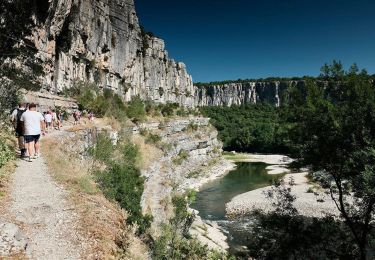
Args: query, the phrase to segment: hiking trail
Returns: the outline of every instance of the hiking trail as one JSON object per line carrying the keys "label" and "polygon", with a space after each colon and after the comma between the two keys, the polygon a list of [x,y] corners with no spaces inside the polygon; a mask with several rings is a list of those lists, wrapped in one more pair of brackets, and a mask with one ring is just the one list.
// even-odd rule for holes
{"label": "hiking trail", "polygon": [[[10,189],[10,193],[11,201],[9,205],[9,210],[15,217],[16,221],[22,223],[22,229],[28,240],[26,251],[26,256],[31,259],[80,259],[80,251],[78,247],[79,235],[75,228],[78,220],[77,214],[72,211],[66,200],[67,193],[62,187],[58,186],[49,174],[43,155],[32,162],[18,159],[17,168],[12,177]],[[44,138],[56,137],[59,133],[53,133]]]}

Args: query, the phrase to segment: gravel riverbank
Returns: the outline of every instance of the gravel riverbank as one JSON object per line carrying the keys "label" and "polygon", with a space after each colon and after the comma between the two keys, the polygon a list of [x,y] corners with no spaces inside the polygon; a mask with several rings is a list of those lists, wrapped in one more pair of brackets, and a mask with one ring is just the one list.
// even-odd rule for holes
{"label": "gravel riverbank", "polygon": [[[303,172],[297,173],[288,174],[284,177],[286,185],[291,188],[291,193],[296,196],[296,199],[294,205],[300,214],[312,217],[322,217],[328,214],[338,216],[339,213],[329,194],[327,194],[321,190],[316,189],[312,190],[313,185],[308,183],[307,172]],[[232,217],[247,214],[256,209],[260,209],[265,211],[269,211],[273,210],[272,199],[267,198],[266,194],[271,188],[270,186],[241,194],[233,198],[230,202],[226,204],[226,211],[228,215]],[[290,186],[288,183],[292,176],[294,179],[294,185]]]}

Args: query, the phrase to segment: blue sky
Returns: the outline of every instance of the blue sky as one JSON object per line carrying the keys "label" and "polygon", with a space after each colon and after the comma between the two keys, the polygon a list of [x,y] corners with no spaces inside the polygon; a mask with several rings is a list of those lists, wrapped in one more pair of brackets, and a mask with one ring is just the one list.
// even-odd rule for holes
{"label": "blue sky", "polygon": [[218,0],[135,0],[137,12],[141,24],[148,30],[165,40],[168,52],[172,58],[186,63],[189,73],[193,75],[193,80],[205,82],[241,78],[257,78],[273,76],[287,77],[309,75],[314,76],[318,75],[321,65],[334,59],[341,60],[346,67],[355,62],[362,68],[366,68],[371,74],[375,72],[375,0],[359,0],[355,1],[339,0],[234,0],[230,1]]}

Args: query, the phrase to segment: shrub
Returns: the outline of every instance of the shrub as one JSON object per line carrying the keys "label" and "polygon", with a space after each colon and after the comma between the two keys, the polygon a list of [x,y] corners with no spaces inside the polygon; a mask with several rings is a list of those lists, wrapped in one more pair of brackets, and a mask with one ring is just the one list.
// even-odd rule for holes
{"label": "shrub", "polygon": [[147,136],[148,134],[148,130],[144,128],[140,128],[139,130],[139,134],[142,136]]}
{"label": "shrub", "polygon": [[127,223],[138,225],[138,232],[141,234],[145,232],[150,226],[152,216],[148,215],[143,215],[141,209],[141,198],[144,187],[144,179],[141,175],[140,169],[137,166],[137,162],[139,154],[138,147],[127,141],[116,146],[113,146],[110,138],[104,135],[99,135],[97,139],[97,143],[95,148],[91,150],[91,153],[95,159],[105,163],[106,167],[104,170],[98,169],[94,172],[98,183],[105,196],[118,202],[121,207],[125,209],[128,213]]}
{"label": "shrub", "polygon": [[198,171],[191,171],[193,172],[189,172],[187,176],[187,178],[197,178],[200,174],[200,172]]}
{"label": "shrub", "polygon": [[114,93],[111,89],[104,89],[101,94],[97,85],[84,82],[77,82],[73,88],[72,93],[75,93],[75,96],[79,104],[79,108],[82,110],[92,111],[97,117],[108,116],[113,117],[117,119],[121,119],[126,117],[125,109],[125,105],[122,99],[119,95]]}
{"label": "shrub", "polygon": [[14,158],[14,154],[10,148],[4,141],[0,139],[0,168],[2,168],[7,162],[13,158]]}
{"label": "shrub", "polygon": [[165,104],[160,104],[159,107],[160,110],[162,115],[166,117],[169,117],[174,115],[175,114],[175,110],[180,106],[176,103],[169,103]]}
{"label": "shrub", "polygon": [[186,130],[189,131],[194,132],[192,131],[197,131],[199,129],[199,125],[194,123],[194,122],[191,121],[187,127]]}
{"label": "shrub", "polygon": [[88,149],[88,153],[95,158],[95,159],[105,163],[109,162],[112,158],[113,153],[115,148],[114,147],[111,139],[110,139],[108,135],[104,134],[99,134],[96,139],[96,146]]}
{"label": "shrub", "polygon": [[150,143],[155,144],[159,143],[161,141],[161,137],[159,135],[150,133],[150,135],[149,133],[146,139],[146,143]]}
{"label": "shrub", "polygon": [[185,150],[180,150],[179,154],[173,158],[172,157],[172,162],[177,165],[181,165],[183,161],[187,159],[189,156],[189,152]]}
{"label": "shrub", "polygon": [[209,249],[206,245],[202,245],[196,238],[191,238],[188,233],[189,228],[193,222],[195,215],[189,212],[187,208],[192,196],[190,191],[187,195],[178,195],[173,197],[172,201],[174,208],[174,216],[167,224],[162,227],[162,233],[152,246],[153,259],[224,259],[231,259],[228,255]]}
{"label": "shrub", "polygon": [[127,116],[130,118],[131,118],[136,121],[141,121],[145,119],[146,115],[146,110],[144,102],[141,100],[139,96],[135,96],[130,102],[129,101],[126,109]]}

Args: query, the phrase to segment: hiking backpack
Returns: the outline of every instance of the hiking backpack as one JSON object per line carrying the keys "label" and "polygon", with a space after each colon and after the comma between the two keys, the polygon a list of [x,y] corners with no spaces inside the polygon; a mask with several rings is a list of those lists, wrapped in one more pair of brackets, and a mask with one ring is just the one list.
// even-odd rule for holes
{"label": "hiking backpack", "polygon": [[16,125],[16,129],[18,132],[22,131],[22,126],[21,117],[24,112],[26,112],[26,109],[20,110],[22,109],[17,108],[17,115],[16,117],[17,121]]}

